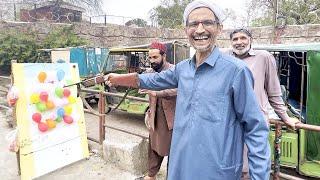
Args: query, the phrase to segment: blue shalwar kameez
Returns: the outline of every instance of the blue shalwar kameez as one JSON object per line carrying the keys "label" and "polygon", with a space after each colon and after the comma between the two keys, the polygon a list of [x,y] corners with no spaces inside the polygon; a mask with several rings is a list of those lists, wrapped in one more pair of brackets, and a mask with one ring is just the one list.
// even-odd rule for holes
{"label": "blue shalwar kameez", "polygon": [[195,57],[180,62],[175,67],[160,73],[139,75],[140,84],[140,88],[159,90],[178,87],[178,92],[176,106],[176,110],[170,155],[168,180],[235,180],[240,179],[243,161],[242,158],[244,143],[248,146],[249,167],[251,179],[256,180],[268,180],[270,169],[270,150],[268,140],[268,134],[269,130],[258,104],[253,89],[253,78],[250,71],[243,62],[231,56],[223,54],[216,47],[208,58],[197,68],[195,62]]}

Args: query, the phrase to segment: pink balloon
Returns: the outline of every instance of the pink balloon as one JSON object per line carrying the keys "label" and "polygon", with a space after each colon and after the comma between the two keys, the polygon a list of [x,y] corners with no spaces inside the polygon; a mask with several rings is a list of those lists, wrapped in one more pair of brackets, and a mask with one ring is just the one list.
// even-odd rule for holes
{"label": "pink balloon", "polygon": [[33,121],[37,122],[35,123],[40,123],[41,121],[41,119],[42,117],[40,113],[34,113],[32,116]]}
{"label": "pink balloon", "polygon": [[69,89],[64,89],[63,92],[64,97],[69,97],[71,93]]}
{"label": "pink balloon", "polygon": [[48,100],[48,96],[49,96],[47,92],[41,92],[40,95],[40,99],[45,102]]}

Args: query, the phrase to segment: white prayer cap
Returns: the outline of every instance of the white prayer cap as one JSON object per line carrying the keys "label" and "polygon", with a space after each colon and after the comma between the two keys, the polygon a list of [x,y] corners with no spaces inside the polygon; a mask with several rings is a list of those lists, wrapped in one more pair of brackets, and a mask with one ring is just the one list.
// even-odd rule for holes
{"label": "white prayer cap", "polygon": [[196,0],[190,3],[189,3],[185,9],[183,17],[184,21],[184,23],[185,27],[188,19],[189,14],[195,9],[197,8],[204,7],[208,8],[214,13],[218,20],[221,25],[223,21],[224,21],[226,17],[224,13],[223,9],[213,2],[213,0]]}

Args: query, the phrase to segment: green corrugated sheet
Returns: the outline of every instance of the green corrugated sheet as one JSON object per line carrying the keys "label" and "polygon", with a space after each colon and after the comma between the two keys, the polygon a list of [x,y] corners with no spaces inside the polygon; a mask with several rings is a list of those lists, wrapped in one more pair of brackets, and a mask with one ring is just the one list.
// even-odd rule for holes
{"label": "green corrugated sheet", "polygon": [[[308,77],[307,100],[307,124],[318,125],[319,127],[320,123],[320,51],[308,51],[307,61],[308,73]],[[306,134],[307,139],[306,144],[306,158],[309,160],[316,161],[320,162],[320,134],[319,132],[315,132],[307,131]]]}

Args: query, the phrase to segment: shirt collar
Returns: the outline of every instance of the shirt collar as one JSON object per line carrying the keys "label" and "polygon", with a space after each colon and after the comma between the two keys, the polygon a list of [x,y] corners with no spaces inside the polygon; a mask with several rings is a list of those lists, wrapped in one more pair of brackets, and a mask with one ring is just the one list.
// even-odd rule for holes
{"label": "shirt collar", "polygon": [[[215,64],[217,60],[220,55],[220,52],[218,47],[215,47],[211,53],[206,59],[204,62],[205,63],[213,67]],[[193,63],[194,66],[196,64],[195,61],[196,56],[194,54],[192,58],[191,57],[190,63]]]}

